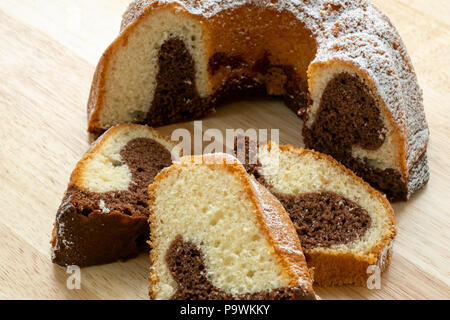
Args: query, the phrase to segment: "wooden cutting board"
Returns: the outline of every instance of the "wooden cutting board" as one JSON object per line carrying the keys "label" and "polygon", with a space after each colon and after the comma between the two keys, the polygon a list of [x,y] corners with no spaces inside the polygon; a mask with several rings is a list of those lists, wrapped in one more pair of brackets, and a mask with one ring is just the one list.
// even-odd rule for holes
{"label": "wooden cutting board", "polygon": [[[50,261],[50,237],[55,214],[67,185],[70,173],[89,145],[89,138],[86,132],[86,103],[95,66],[102,52],[118,33],[122,13],[128,4],[127,0],[17,0],[0,2],[0,197],[0,298],[49,299],[147,299],[149,259],[144,255],[129,261],[81,269],[81,290],[69,290],[66,285],[68,275],[65,268],[53,265]],[[349,287],[339,288],[316,288],[318,294],[325,299],[450,299],[450,185],[449,181],[450,131],[450,71],[450,2],[446,0],[376,0],[398,28],[408,48],[424,91],[426,112],[431,132],[429,148],[431,179],[427,187],[414,196],[409,202],[394,204],[399,231],[395,244],[392,265],[382,278],[381,290]],[[204,119],[202,128],[280,128],[280,142],[300,145],[300,120],[277,100],[242,102],[220,108],[217,113]],[[163,132],[170,135],[173,129],[180,127],[192,128],[191,123],[162,127]]]}

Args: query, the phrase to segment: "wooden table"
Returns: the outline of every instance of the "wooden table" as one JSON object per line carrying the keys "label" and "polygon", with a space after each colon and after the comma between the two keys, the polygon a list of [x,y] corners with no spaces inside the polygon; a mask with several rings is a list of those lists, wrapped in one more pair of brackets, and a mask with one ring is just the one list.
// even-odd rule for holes
{"label": "wooden table", "polygon": [[[81,290],[70,290],[65,286],[68,275],[65,268],[53,265],[50,261],[50,238],[55,215],[75,164],[88,147],[89,136],[86,132],[86,103],[95,66],[102,52],[118,33],[122,13],[128,4],[128,0],[16,0],[0,2],[0,139],[1,143],[0,166],[0,298],[51,299],[147,299],[148,257],[144,255],[129,261],[82,269]],[[450,299],[450,185],[449,181],[450,133],[450,46],[450,2],[446,0],[376,0],[398,28],[408,48],[424,91],[426,112],[431,132],[429,148],[431,179],[427,187],[414,196],[409,202],[394,205],[399,229],[391,267],[383,276],[381,290],[348,287],[342,288],[317,288],[318,294],[325,299]],[[203,128],[281,128],[280,139],[282,143],[300,144],[300,120],[278,101],[267,100],[255,102],[243,102],[220,108],[218,112],[203,121]],[[177,125],[162,128],[163,133],[169,134]]]}

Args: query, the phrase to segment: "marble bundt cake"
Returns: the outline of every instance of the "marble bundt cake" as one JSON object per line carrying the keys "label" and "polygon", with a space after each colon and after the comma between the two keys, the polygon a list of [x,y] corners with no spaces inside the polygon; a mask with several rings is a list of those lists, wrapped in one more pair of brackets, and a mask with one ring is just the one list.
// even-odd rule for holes
{"label": "marble bundt cake", "polygon": [[214,154],[201,156],[185,157],[157,175],[154,182],[149,188],[151,252],[150,298],[156,299],[315,299],[314,293],[309,273],[298,237],[288,215],[279,201],[251,176],[247,174],[244,168],[234,157],[224,154]]}
{"label": "marble bundt cake", "polygon": [[132,257],[145,249],[149,234],[148,221],[148,186],[161,169],[172,164],[171,155],[172,143],[147,126],[124,124],[112,128],[105,132],[78,163],[71,176],[69,185],[57,214],[53,231],[52,246],[52,261],[60,265],[77,265],[81,267],[98,264],[102,264]]}
{"label": "marble bundt cake", "polygon": [[306,147],[330,154],[394,200],[406,199],[428,181],[426,150],[429,132],[425,119],[422,96],[410,58],[396,29],[378,7],[365,0],[166,0],[135,0],[124,15],[120,36],[105,50],[95,73],[88,105],[90,132],[102,131],[118,123],[131,122],[145,123],[155,126],[199,118],[213,111],[215,106],[228,100],[251,95],[282,95],[286,105],[304,118],[303,136]]}
{"label": "marble bundt cake", "polygon": [[[270,142],[258,148],[254,145],[237,141],[238,158],[241,158],[245,151],[245,168],[262,184],[278,198],[290,216],[297,231],[309,267],[314,269],[314,282],[322,286],[350,285],[365,286],[369,276],[376,271],[382,272],[389,265],[396,229],[393,211],[387,199],[348,169],[329,156],[313,151],[283,145],[279,146]],[[378,270],[367,269],[370,266],[378,266]]]}

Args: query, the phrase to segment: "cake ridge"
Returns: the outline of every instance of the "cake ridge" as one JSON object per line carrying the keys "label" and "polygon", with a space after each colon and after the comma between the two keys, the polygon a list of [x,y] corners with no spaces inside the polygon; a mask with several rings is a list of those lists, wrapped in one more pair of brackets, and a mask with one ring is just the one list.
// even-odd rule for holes
{"label": "cake ridge", "polygon": [[[202,15],[208,18],[222,11],[235,8],[247,4],[259,4],[266,7],[272,7],[278,10],[288,10],[294,13],[301,19],[317,38],[316,39],[319,43],[316,57],[312,63],[339,57],[336,52],[330,52],[328,48],[341,37],[356,34],[372,36],[386,44],[384,48],[390,59],[395,59],[397,63],[388,66],[392,69],[396,70],[397,76],[393,75],[389,77],[381,70],[376,70],[376,64],[359,63],[360,67],[369,71],[376,81],[379,92],[385,101],[389,101],[388,106],[392,113],[399,109],[399,100],[404,103],[407,116],[408,126],[402,123],[398,124],[406,127],[407,131],[408,148],[407,167],[411,168],[419,158],[420,154],[427,146],[429,135],[428,127],[422,125],[426,122],[423,110],[422,93],[410,58],[403,42],[395,27],[377,5],[367,0],[348,1],[336,0],[313,0],[309,1],[297,0],[270,1],[260,0],[167,0],[136,0],[130,3],[129,8],[124,15],[122,30],[137,18],[139,10],[134,10],[134,15],[129,14],[132,8],[141,8],[156,3],[170,4],[177,3],[193,14]],[[402,92],[390,92],[392,80],[395,83],[400,82]],[[339,24],[339,28],[346,28],[338,33],[336,23],[340,18],[346,18],[345,24]],[[357,61],[356,57],[350,57],[352,61]],[[401,119],[400,114],[393,119]],[[357,47],[358,43],[352,43]],[[395,64],[400,65],[398,69]]]}
{"label": "cake ridge", "polygon": [[[389,19],[378,7],[367,0],[294,0],[290,1],[262,0],[134,0],[129,6],[123,17],[120,35],[105,52],[96,71],[88,104],[89,116],[89,131],[103,130],[112,124],[124,122],[146,122],[151,125],[158,126],[180,121],[197,119],[215,110],[215,106],[242,95],[282,95],[287,106],[301,114],[308,130],[313,126],[327,84],[341,73],[348,73],[362,80],[375,100],[373,104],[383,122],[382,134],[386,134],[386,142],[378,149],[363,149],[356,144],[349,156],[359,164],[353,165],[333,154],[340,161],[361,174],[378,188],[396,200],[406,200],[421,185],[411,181],[421,181],[425,186],[428,176],[419,172],[428,170],[426,157],[422,157],[426,152],[429,136],[423,105],[423,94],[410,58],[398,32]],[[189,86],[170,78],[173,72],[159,73],[176,65],[180,69],[184,64],[179,62],[182,56],[187,58],[179,79],[188,79]],[[396,190],[386,186],[392,182],[379,181],[371,176],[373,170],[381,170],[384,177],[394,170]],[[114,69],[123,69],[122,63],[130,65],[128,57],[136,51],[133,65],[123,77]],[[305,147],[329,153],[325,145],[315,145],[310,138]],[[138,45],[140,39],[146,37],[149,44]],[[421,171],[417,166],[427,167]]]}
{"label": "cake ridge", "polygon": [[[423,123],[423,121],[414,121],[415,117],[424,117],[423,110],[422,91],[418,85],[412,63],[399,34],[386,15],[374,4],[366,0],[349,1],[335,0],[315,0],[311,1],[293,0],[278,1],[252,0],[201,0],[136,0],[130,4],[124,16],[122,30],[142,13],[142,8],[152,4],[159,3],[168,5],[175,3],[181,5],[192,14],[202,15],[208,18],[217,14],[222,11],[248,4],[254,4],[266,7],[272,7],[278,10],[288,10],[296,14],[306,25],[317,38],[318,44],[317,55],[313,62],[326,61],[332,58],[336,58],[337,52],[328,50],[331,44],[341,37],[356,34],[374,36],[386,44],[384,48],[391,59],[395,59],[400,68],[396,68],[395,63],[390,66],[391,70],[396,69],[401,85],[402,93],[388,94],[390,87],[390,80],[397,82],[395,76],[389,79],[383,80],[384,76],[383,72],[375,69],[376,64],[359,63],[359,66],[370,71],[379,88],[379,92],[386,101],[390,101],[391,111],[395,112],[398,107],[394,100],[402,100],[405,104],[411,129],[407,136],[409,149],[413,150],[408,158],[408,169],[412,166],[420,156],[413,151],[417,149],[422,150],[426,147],[428,140],[428,128],[416,128],[417,124]],[[346,18],[345,24],[340,23],[339,27],[335,24],[342,18]],[[420,139],[415,139],[415,131],[421,131]],[[417,112],[417,107],[421,108],[423,112]],[[339,10],[325,10],[331,7]],[[355,61],[357,57],[348,57]],[[344,28],[340,33],[337,28]],[[353,44],[358,48],[358,43]]]}

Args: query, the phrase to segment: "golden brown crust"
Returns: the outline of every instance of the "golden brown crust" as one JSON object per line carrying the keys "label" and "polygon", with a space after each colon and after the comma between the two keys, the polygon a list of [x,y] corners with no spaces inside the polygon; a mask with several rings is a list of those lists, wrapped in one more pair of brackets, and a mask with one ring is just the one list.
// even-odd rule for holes
{"label": "golden brown crust", "polygon": [[105,67],[105,62],[107,58],[106,51],[102,56],[95,70],[91,87],[88,101],[87,110],[87,115],[89,126],[88,131],[92,133],[98,131],[99,119],[99,115],[96,107],[103,104],[102,102],[104,93],[103,91],[103,87],[105,76],[104,77]]}
{"label": "golden brown crust", "polygon": [[374,264],[351,254],[345,253],[331,253],[327,252],[323,253],[315,252],[311,252],[306,254],[309,265],[314,266],[315,275],[314,278],[314,284],[320,286],[341,286],[346,285],[361,286],[365,286],[367,281],[367,275],[366,271],[369,266]]}
{"label": "golden brown crust", "polygon": [[[309,154],[318,160],[325,160],[335,168],[351,178],[353,181],[383,204],[389,223],[389,227],[375,246],[368,253],[361,255],[339,251],[334,251],[329,249],[321,250],[314,249],[310,250],[304,250],[307,262],[309,267],[314,268],[314,283],[324,286],[349,285],[354,285],[365,286],[368,277],[367,268],[372,265],[379,265],[381,273],[389,265],[393,241],[397,233],[394,212],[388,200],[384,196],[355,174],[330,156],[317,152],[288,145],[279,145],[279,150],[300,155]],[[269,151],[274,145],[270,140],[267,145]]]}
{"label": "golden brown crust", "polygon": [[156,130],[150,127],[145,125],[131,124],[121,124],[110,128],[105,132],[92,144],[88,150],[77,164],[71,175],[70,180],[70,184],[82,187],[81,180],[80,178],[82,174],[86,167],[87,162],[93,159],[102,147],[108,140],[111,137],[118,133],[119,131],[128,129],[133,130],[133,128],[138,129],[144,128],[150,132],[153,137],[166,141],[170,145],[175,146],[175,144],[167,137],[161,134]]}
{"label": "golden brown crust", "polygon": [[389,266],[392,253],[392,247],[390,243],[376,256],[371,255],[367,257],[360,256],[349,253],[323,251],[325,252],[311,251],[305,251],[305,255],[308,263],[314,270],[314,284],[320,286],[346,286],[348,285],[366,287],[369,276],[377,272],[368,268],[371,266],[378,266],[380,274]]}
{"label": "golden brown crust", "polygon": [[[228,171],[235,175],[240,181],[245,191],[255,207],[259,225],[267,239],[274,249],[274,258],[281,263],[289,277],[292,286],[300,286],[306,293],[314,295],[312,286],[312,282],[301,246],[294,227],[288,215],[281,204],[274,196],[247,174],[243,166],[235,159],[222,154],[212,154],[214,155],[192,156],[188,156],[181,158],[180,162],[175,163],[170,167],[163,170],[156,176],[153,184],[149,186],[149,204],[150,212],[149,219],[150,229],[155,220],[153,207],[159,183],[172,173],[178,171],[181,166],[186,166],[191,163],[206,165],[220,168]],[[157,274],[151,274],[149,294],[151,299],[154,299],[156,295],[152,288],[158,281]],[[150,250],[150,261],[152,266],[157,257],[156,250]],[[152,232],[151,237],[150,246],[153,243]]]}

